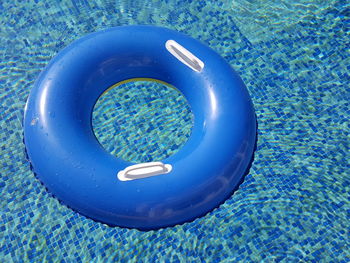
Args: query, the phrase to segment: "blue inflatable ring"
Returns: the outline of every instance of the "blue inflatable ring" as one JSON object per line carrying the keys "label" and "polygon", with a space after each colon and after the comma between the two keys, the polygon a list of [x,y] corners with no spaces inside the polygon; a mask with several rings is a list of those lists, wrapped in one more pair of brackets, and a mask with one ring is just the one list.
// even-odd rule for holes
{"label": "blue inflatable ring", "polygon": [[[74,42],[59,53],[49,64],[39,77],[30,94],[25,108],[24,127],[24,139],[28,156],[35,173],[52,194],[71,208],[90,218],[110,225],[147,230],[170,226],[190,221],[209,212],[226,200],[238,186],[245,174],[252,160],[256,138],[256,119],[251,99],[241,79],[221,57],[207,46],[183,34],[163,28],[150,26],[126,26],[113,28],[88,35]],[[171,84],[179,89],[187,98],[195,118],[192,133],[185,145],[175,154],[160,162],[135,165],[111,155],[99,143],[94,134],[91,123],[93,108],[98,98],[105,90],[119,82],[136,78],[150,78]]]}

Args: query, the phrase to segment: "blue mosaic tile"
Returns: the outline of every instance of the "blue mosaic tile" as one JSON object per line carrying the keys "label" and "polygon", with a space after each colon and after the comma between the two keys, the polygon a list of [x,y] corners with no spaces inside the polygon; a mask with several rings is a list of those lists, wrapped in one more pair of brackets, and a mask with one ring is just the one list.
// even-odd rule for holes
{"label": "blue mosaic tile", "polygon": [[104,148],[112,154],[128,161],[132,161],[136,163],[155,161],[159,161],[175,153],[184,145],[191,134],[194,118],[189,105],[184,96],[175,87],[152,81],[139,80],[122,84],[110,89],[101,96],[95,105],[93,114],[92,123],[95,134],[97,138]]}
{"label": "blue mosaic tile", "polygon": [[[0,1],[0,128],[1,171],[0,182],[0,257],[2,262],[312,262],[350,262],[350,164],[349,115],[350,56],[349,49],[350,8],[347,1],[258,1],[237,0],[203,1],[172,0],[166,1],[55,1],[8,1]],[[88,219],[72,211],[52,197],[34,176],[26,159],[22,135],[22,118],[25,101],[39,73],[57,52],[74,40],[88,33],[114,26],[130,24],[150,24],[164,26],[183,32],[206,43],[224,57],[240,75],[246,84],[253,99],[259,124],[257,148],[253,165],[241,186],[224,204],[207,215],[192,222],[170,228],[146,232],[107,226]],[[152,88],[143,102],[153,100],[158,103],[148,120],[163,118],[162,113],[169,109],[171,117],[183,120],[181,124],[175,123],[164,126],[157,122],[152,127],[158,136],[153,148],[146,141],[136,140],[139,145],[150,149],[146,154],[126,148],[123,158],[142,160],[161,158],[176,151],[188,137],[191,123],[185,101],[175,91],[164,89],[171,102],[168,108]],[[134,94],[143,94],[147,92],[134,90],[122,96],[116,112],[122,115],[121,121],[128,130],[117,140],[107,139],[102,143],[113,152],[125,147],[128,135],[135,131],[125,123],[129,112],[125,109],[126,95],[135,100]],[[101,121],[101,141],[104,137],[103,110],[98,112],[95,121]],[[175,129],[179,136],[171,135]],[[146,120],[140,118],[139,125]]]}

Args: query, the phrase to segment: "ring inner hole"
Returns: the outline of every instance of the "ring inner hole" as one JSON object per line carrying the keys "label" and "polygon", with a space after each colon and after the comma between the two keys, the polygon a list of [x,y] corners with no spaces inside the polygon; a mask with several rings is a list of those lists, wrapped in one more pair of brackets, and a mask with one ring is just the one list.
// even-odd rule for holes
{"label": "ring inner hole", "polygon": [[137,163],[156,161],[160,161],[174,154],[186,143],[192,132],[194,117],[189,104],[183,94],[172,85],[152,79],[132,79],[115,85],[105,91],[99,98],[94,107],[92,118],[92,122],[93,130],[97,139],[104,148],[113,155],[125,160]]}

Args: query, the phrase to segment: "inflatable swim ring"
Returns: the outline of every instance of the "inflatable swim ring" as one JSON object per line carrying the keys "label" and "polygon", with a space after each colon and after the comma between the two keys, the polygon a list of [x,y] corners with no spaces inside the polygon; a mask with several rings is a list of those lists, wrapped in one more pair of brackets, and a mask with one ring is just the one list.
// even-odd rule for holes
{"label": "inflatable swim ring", "polygon": [[[240,78],[222,58],[207,46],[183,34],[164,28],[149,26],[127,26],[113,28],[88,35],[72,43],[58,54],[40,75],[31,91],[25,108],[24,127],[24,138],[28,157],[37,176],[52,194],[71,208],[90,218],[110,225],[147,230],[170,226],[190,221],[209,212],[226,200],[239,185],[252,159],[256,137],[256,120],[252,103],[246,88]],[[138,164],[130,163],[111,155],[100,145],[95,136],[91,124],[92,110],[98,98],[105,90],[119,82],[126,81],[135,78],[149,78],[168,83],[178,88],[187,98],[195,118],[192,133],[186,144],[175,154],[158,162]]]}

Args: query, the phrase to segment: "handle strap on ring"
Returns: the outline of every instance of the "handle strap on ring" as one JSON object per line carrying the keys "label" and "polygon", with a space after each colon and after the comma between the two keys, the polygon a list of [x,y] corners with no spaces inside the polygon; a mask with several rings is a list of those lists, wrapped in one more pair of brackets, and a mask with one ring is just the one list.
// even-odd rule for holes
{"label": "handle strap on ring", "polygon": [[172,166],[169,164],[164,164],[161,162],[147,162],[129,166],[123,170],[118,172],[117,176],[120,181],[127,181],[155,176],[168,173],[172,170]]}

